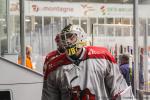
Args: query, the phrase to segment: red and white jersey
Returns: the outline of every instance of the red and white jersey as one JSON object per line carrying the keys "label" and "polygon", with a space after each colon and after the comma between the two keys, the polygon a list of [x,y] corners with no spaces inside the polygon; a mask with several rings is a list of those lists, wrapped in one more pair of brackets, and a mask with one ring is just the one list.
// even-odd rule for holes
{"label": "red and white jersey", "polygon": [[59,50],[55,50],[47,54],[46,58],[45,59],[43,69],[44,79],[46,79],[48,72],[45,71],[49,71],[47,69],[52,60],[59,56],[61,54],[57,51]]}
{"label": "red and white jersey", "polygon": [[[128,87],[124,79],[119,70],[119,68],[115,60],[111,54],[110,54],[106,48],[101,47],[87,46],[89,47],[84,47],[80,56],[79,61],[72,61],[66,54],[62,54],[56,58],[51,61],[48,65],[46,77],[47,77],[45,86],[43,86],[42,100],[109,100],[115,98]],[[133,95],[132,92],[129,92],[129,96]]]}

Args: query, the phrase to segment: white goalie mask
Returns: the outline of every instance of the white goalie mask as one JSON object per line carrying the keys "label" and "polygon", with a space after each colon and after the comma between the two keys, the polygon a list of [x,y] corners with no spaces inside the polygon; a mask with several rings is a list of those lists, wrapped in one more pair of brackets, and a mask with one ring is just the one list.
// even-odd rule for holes
{"label": "white goalie mask", "polygon": [[61,40],[65,48],[66,47],[70,47],[74,45],[77,47],[75,48],[82,48],[82,47],[87,45],[87,33],[83,32],[85,31],[80,27],[81,26],[75,25],[70,24],[68,25],[62,30],[61,35]]}

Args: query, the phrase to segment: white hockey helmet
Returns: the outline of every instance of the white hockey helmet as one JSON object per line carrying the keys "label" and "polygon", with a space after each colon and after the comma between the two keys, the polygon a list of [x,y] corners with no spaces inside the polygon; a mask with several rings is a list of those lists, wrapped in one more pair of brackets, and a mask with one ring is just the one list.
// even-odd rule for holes
{"label": "white hockey helmet", "polygon": [[[63,44],[65,47],[69,47],[73,45],[76,45],[76,48],[82,48],[82,47],[87,45],[87,33],[83,32],[85,31],[78,25],[74,25],[70,24],[68,25],[62,30],[61,35],[61,40]],[[73,41],[68,41],[71,40]]]}

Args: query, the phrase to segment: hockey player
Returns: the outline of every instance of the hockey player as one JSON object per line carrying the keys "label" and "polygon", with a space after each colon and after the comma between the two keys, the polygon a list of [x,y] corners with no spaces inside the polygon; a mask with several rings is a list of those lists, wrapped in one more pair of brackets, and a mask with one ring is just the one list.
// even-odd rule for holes
{"label": "hockey player", "polygon": [[[87,35],[84,31],[80,26],[70,24],[64,28],[61,33],[61,39],[62,43],[65,48],[66,49],[64,54],[62,54],[54,59],[53,59],[47,72],[48,72],[46,80],[47,80],[47,86],[43,90],[42,96],[42,100],[104,100],[121,99],[120,94],[126,94],[127,99],[128,99],[132,100],[133,98],[132,89],[128,88],[127,84],[124,79],[120,72],[115,60],[111,54],[110,54],[106,48],[101,47],[89,46],[85,46],[87,41]],[[126,98],[122,99],[123,100]]]}

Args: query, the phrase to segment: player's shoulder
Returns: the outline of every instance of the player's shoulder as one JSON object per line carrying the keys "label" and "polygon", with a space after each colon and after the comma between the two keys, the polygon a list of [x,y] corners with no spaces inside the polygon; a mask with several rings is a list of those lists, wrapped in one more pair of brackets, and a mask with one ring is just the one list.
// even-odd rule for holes
{"label": "player's shoulder", "polygon": [[65,53],[64,53],[60,55],[55,58],[51,61],[51,65],[55,66],[56,67],[63,66],[61,65],[66,65],[72,63],[67,57]]}
{"label": "player's shoulder", "polygon": [[69,60],[68,59],[65,53],[64,53],[60,55],[51,60],[48,64],[47,62],[47,65],[46,68],[47,66],[45,76],[46,78],[48,74],[58,69],[58,68],[63,66],[64,65],[70,64],[73,63]]}
{"label": "player's shoulder", "polygon": [[46,55],[46,58],[49,58],[58,54],[58,51],[56,50],[54,50],[50,52]]}
{"label": "player's shoulder", "polygon": [[92,58],[95,59],[93,58],[97,59],[97,58],[109,60],[112,62],[116,63],[115,59],[114,58],[110,52],[109,52],[107,48],[98,46],[89,46],[85,47],[87,52],[88,58]]}
{"label": "player's shoulder", "polygon": [[49,61],[53,59],[58,55],[59,55],[59,54],[57,50],[54,50],[50,52],[46,55],[45,60],[45,64],[48,60]]}
{"label": "player's shoulder", "polygon": [[88,54],[89,55],[103,54],[106,54],[104,53],[108,52],[107,48],[98,46],[89,46],[85,47]]}

